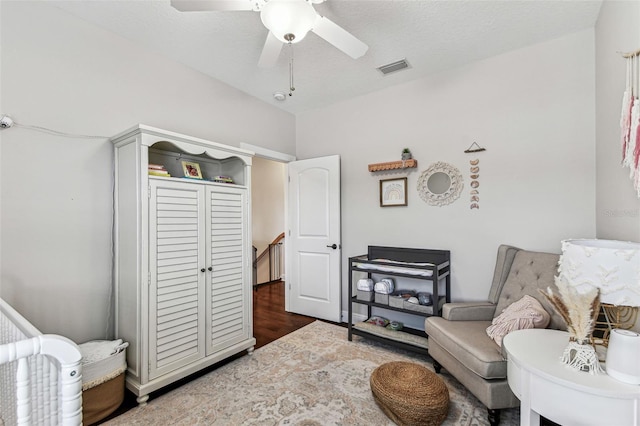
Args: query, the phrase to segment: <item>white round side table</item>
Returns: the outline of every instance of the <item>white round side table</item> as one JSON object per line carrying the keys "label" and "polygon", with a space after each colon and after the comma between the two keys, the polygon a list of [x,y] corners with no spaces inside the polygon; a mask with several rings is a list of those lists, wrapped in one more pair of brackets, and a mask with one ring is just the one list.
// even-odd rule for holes
{"label": "white round side table", "polygon": [[508,357],[507,372],[509,386],[521,402],[521,426],[540,425],[540,415],[563,426],[582,425],[640,426],[640,386],[627,384],[616,380],[603,373],[593,375],[587,372],[578,371],[561,362],[560,358],[569,341],[569,334],[563,331],[544,329],[529,329],[510,332],[503,340],[503,345]]}

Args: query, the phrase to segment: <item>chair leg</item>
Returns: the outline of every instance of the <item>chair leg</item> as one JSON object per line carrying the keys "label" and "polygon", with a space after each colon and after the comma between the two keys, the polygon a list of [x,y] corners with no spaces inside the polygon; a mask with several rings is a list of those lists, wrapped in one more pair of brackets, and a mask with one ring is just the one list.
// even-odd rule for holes
{"label": "chair leg", "polygon": [[500,416],[501,410],[499,409],[487,409],[488,413],[488,419],[491,426],[495,426],[499,425],[500,421]]}
{"label": "chair leg", "polygon": [[441,372],[442,366],[443,365],[439,364],[436,360],[433,360],[433,365],[435,372],[439,374]]}

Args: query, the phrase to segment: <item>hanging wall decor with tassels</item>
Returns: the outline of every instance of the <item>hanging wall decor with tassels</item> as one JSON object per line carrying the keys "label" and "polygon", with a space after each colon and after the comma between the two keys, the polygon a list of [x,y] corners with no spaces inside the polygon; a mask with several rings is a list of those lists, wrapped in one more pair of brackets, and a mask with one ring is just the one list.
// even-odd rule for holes
{"label": "hanging wall decor with tassels", "polygon": [[626,88],[623,96],[621,117],[620,121],[621,131],[622,153],[622,163],[623,167],[629,167],[631,178],[638,196],[640,199],[640,50],[622,55],[627,60],[626,74]]}

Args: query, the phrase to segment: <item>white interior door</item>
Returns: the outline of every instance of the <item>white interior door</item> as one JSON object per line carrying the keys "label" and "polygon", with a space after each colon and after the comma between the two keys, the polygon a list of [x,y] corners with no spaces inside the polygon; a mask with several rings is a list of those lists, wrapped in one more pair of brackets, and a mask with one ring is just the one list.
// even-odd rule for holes
{"label": "white interior door", "polygon": [[341,253],[340,216],[340,159],[338,155],[291,162],[288,165],[288,221],[286,270],[287,294],[287,311],[337,322],[341,322],[341,275],[340,271]]}

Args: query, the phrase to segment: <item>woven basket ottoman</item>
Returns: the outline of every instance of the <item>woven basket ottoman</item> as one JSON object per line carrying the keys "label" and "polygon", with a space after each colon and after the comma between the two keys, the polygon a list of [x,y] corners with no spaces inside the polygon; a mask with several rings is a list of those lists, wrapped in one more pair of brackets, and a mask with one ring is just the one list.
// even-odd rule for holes
{"label": "woven basket ottoman", "polygon": [[372,393],[376,402],[387,416],[397,424],[403,426],[423,426],[440,425],[447,417],[449,405],[449,392],[443,380],[434,373],[420,365],[408,362],[390,362],[377,367],[371,375],[370,382]]}

